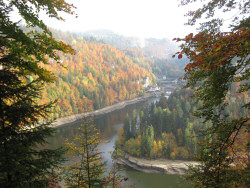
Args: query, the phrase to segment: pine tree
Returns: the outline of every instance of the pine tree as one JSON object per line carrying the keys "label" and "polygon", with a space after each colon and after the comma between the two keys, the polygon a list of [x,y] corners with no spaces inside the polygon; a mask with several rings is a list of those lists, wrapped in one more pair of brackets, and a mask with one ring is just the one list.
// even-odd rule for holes
{"label": "pine tree", "polygon": [[64,179],[67,186],[74,187],[86,187],[90,188],[95,187],[104,187],[106,184],[106,178],[104,175],[105,168],[105,163],[102,161],[101,152],[98,151],[97,146],[101,142],[100,137],[99,139],[100,134],[95,127],[92,119],[88,119],[78,128],[79,134],[74,136],[73,141],[65,143],[69,149],[68,153],[71,159],[74,158],[74,162],[68,166],[64,170]]}
{"label": "pine tree", "polygon": [[[53,103],[45,104],[38,104],[45,83],[54,82],[54,75],[43,67],[47,64],[50,58],[56,61],[60,60],[59,56],[54,52],[57,50],[66,53],[73,53],[73,49],[64,43],[56,41],[47,27],[39,17],[40,10],[45,10],[48,16],[61,20],[63,19],[57,15],[59,9],[71,15],[73,6],[66,3],[60,0],[42,2],[37,0],[31,1],[20,1],[22,0],[8,1],[0,1],[0,100],[0,187],[43,187],[48,185],[50,177],[54,177],[54,173],[57,169],[63,160],[62,156],[63,150],[61,149],[56,150],[42,149],[41,145],[46,143],[45,138],[53,134],[53,129],[48,127],[50,123],[46,121],[48,114]],[[16,9],[25,22],[27,26],[39,28],[39,32],[31,28],[25,33],[19,25],[10,19],[10,15]]]}

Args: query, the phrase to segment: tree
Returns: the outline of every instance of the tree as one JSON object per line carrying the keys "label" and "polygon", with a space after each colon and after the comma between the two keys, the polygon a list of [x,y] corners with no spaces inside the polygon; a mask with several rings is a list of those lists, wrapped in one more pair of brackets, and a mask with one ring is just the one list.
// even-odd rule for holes
{"label": "tree", "polygon": [[96,187],[104,187],[106,184],[106,177],[104,177],[104,169],[105,163],[102,161],[101,152],[98,151],[97,146],[101,141],[99,137],[100,134],[94,126],[91,119],[86,121],[78,128],[79,134],[74,136],[73,142],[67,142],[66,144],[69,149],[68,153],[71,159],[74,158],[74,162],[65,168],[65,174],[64,179],[66,184],[71,187],[89,187],[87,188]]}
{"label": "tree", "polygon": [[153,158],[154,152],[154,129],[152,125],[150,127],[149,125],[146,129],[145,135],[146,139],[146,149],[147,147],[146,151],[149,158]]}
{"label": "tree", "polygon": [[[210,0],[206,3],[203,3],[202,7],[194,11],[190,11],[187,15],[191,17],[188,24],[193,26],[201,17],[206,16],[205,22],[201,23],[199,29],[199,33],[195,35],[192,33],[188,35],[183,39],[177,39],[175,40],[185,42],[181,45],[182,51],[178,53],[178,59],[185,55],[190,59],[190,62],[185,68],[186,73],[184,78],[188,81],[186,86],[195,89],[195,96],[198,101],[202,101],[202,107],[197,110],[196,116],[203,118],[205,122],[212,121],[212,126],[200,132],[200,135],[204,138],[201,144],[200,152],[198,158],[201,162],[201,165],[190,169],[188,177],[195,182],[196,185],[207,187],[226,187],[230,186],[237,187],[243,187],[249,185],[249,161],[245,158],[249,158],[249,139],[244,141],[242,139],[249,131],[249,115],[237,117],[230,117],[229,114],[225,114],[225,107],[228,105],[226,99],[232,84],[238,82],[240,86],[237,91],[239,93],[248,92],[250,87],[249,80],[250,73],[249,68],[249,46],[250,42],[249,17],[249,2],[245,1],[227,0]],[[216,12],[222,10],[223,13],[237,11],[238,13],[233,17],[227,32],[220,32],[223,25],[223,17],[216,17]],[[249,110],[250,106],[249,101],[241,105],[242,109]],[[188,4],[194,1],[182,0],[183,5]]]}
{"label": "tree", "polygon": [[185,109],[187,113],[189,113],[191,109],[191,107],[190,102],[186,100],[185,105]]}
{"label": "tree", "polygon": [[125,140],[129,140],[131,137],[130,124],[129,120],[129,116],[130,115],[126,114],[124,125],[124,132]]}
{"label": "tree", "polygon": [[183,134],[182,129],[179,128],[177,131],[177,142],[178,146],[183,146]]}
{"label": "tree", "polygon": [[146,118],[145,114],[143,110],[141,110],[140,113],[140,131],[143,132],[145,131],[146,127]]}
{"label": "tree", "polygon": [[166,108],[167,106],[167,99],[164,95],[163,92],[160,97],[159,103],[162,109]]}
{"label": "tree", "polygon": [[135,108],[133,111],[133,113],[131,123],[131,135],[134,139],[135,138],[137,133],[136,129],[137,119],[137,112]]}
{"label": "tree", "polygon": [[123,146],[125,142],[124,132],[124,128],[122,127],[120,127],[117,134],[118,136],[118,141],[119,145],[122,145]]}
{"label": "tree", "polygon": [[[115,188],[121,187],[121,183],[127,178],[125,178],[119,173],[120,171],[120,167],[115,160],[112,160],[112,165],[110,170],[108,179],[110,183],[109,184],[110,187]],[[122,153],[118,148],[114,148],[114,150],[112,154],[112,158],[115,159],[116,159],[122,156],[118,153]]]}
{"label": "tree", "polygon": [[[73,14],[73,6],[61,0],[49,1],[23,1],[19,0],[13,1],[6,1],[0,1],[0,100],[0,183],[1,187],[42,187],[49,184],[49,178],[54,176],[54,173],[62,161],[62,149],[53,150],[38,148],[38,146],[46,143],[45,138],[52,135],[54,130],[49,127],[50,122],[46,122],[51,107],[54,103],[44,104],[38,104],[45,83],[53,82],[55,78],[52,73],[44,68],[44,65],[48,63],[50,58],[58,62],[60,59],[56,52],[60,51],[64,53],[74,53],[73,49],[64,43],[56,41],[47,27],[39,17],[39,11],[44,10],[49,17],[53,17],[59,20],[64,20],[58,15],[58,11],[62,11],[68,13]],[[25,33],[18,24],[10,19],[10,14],[16,9],[25,22],[26,26],[31,27]],[[39,31],[33,29],[35,26]]]}

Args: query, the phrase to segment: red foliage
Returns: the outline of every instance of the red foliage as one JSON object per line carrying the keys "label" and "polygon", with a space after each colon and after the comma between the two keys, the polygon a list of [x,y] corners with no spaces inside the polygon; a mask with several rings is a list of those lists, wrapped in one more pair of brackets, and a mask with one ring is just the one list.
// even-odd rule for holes
{"label": "red foliage", "polygon": [[204,33],[200,33],[194,36],[192,33],[188,35],[182,39],[177,38],[176,41],[183,41],[186,43],[185,46],[181,52],[177,52],[179,60],[183,56],[181,55],[185,55],[190,59],[190,63],[185,67],[185,72],[195,71],[195,69],[206,70],[212,69],[218,66],[223,66],[231,62],[234,57],[240,57],[249,52],[249,47],[250,47],[248,42],[246,42],[250,37],[250,31],[245,29],[240,29],[234,32],[228,32],[218,33],[214,35]]}

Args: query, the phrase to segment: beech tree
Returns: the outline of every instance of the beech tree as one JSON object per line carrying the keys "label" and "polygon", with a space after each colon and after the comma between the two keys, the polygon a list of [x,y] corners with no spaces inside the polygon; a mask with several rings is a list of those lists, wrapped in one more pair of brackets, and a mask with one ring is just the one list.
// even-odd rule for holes
{"label": "beech tree", "polygon": [[[43,10],[49,17],[53,17],[59,20],[63,20],[58,13],[60,11],[73,14],[73,6],[62,0],[50,0],[46,1],[34,0],[1,0],[0,3],[0,187],[43,187],[49,184],[49,177],[53,177],[54,172],[63,160],[62,156],[63,150],[61,149],[54,150],[44,149],[38,149],[38,146],[46,143],[45,137],[53,135],[54,130],[49,127],[50,122],[45,122],[48,116],[49,110],[53,103],[43,104],[38,104],[45,83],[53,82],[55,78],[51,72],[42,67],[49,62],[49,59],[53,59],[59,63],[60,58],[57,54],[57,50],[66,53],[74,53],[73,48],[60,41],[56,41],[47,27],[39,17],[39,13]],[[13,22],[9,16],[15,9],[25,22],[25,26],[29,28],[29,31],[24,32],[18,22]],[[32,29],[36,27],[39,31]]]}
{"label": "beech tree", "polygon": [[[185,68],[186,73],[184,78],[188,81],[186,87],[190,87],[194,89],[196,99],[202,101],[202,107],[197,111],[196,116],[203,118],[205,127],[205,122],[212,122],[211,126],[200,132],[200,135],[204,138],[201,144],[201,148],[197,159],[202,162],[200,166],[190,168],[189,173],[187,177],[193,181],[197,187],[247,187],[249,183],[249,113],[244,116],[230,117],[230,114],[226,114],[227,110],[225,110],[228,104],[227,97],[233,83],[238,83],[239,87],[235,88],[239,95],[245,92],[249,92],[250,85],[249,80],[250,73],[249,68],[250,32],[249,28],[250,24],[249,15],[249,1],[239,0],[207,0],[196,10],[186,13],[190,18],[188,22],[189,25],[195,25],[198,20],[205,17],[205,21],[201,23],[198,29],[198,34],[191,33],[182,39],[178,38],[175,41],[182,41],[181,51],[177,53],[179,59],[184,55],[191,61]],[[227,33],[220,30],[224,25],[223,16],[215,16],[218,11],[222,13],[232,12],[237,11],[231,19],[231,23]],[[249,100],[245,100],[244,104],[240,108],[249,112],[250,105]],[[197,1],[182,0],[182,5],[193,3]]]}

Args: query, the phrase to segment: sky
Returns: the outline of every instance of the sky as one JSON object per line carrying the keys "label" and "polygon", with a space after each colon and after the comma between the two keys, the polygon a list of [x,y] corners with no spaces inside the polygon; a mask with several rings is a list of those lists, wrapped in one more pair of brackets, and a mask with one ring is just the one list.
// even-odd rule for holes
{"label": "sky", "polygon": [[76,12],[78,14],[78,18],[68,15],[62,15],[66,20],[65,22],[61,22],[50,19],[44,17],[45,22],[48,26],[65,31],[82,32],[90,30],[106,29],[111,30],[117,34],[128,36],[135,36],[141,38],[165,38],[172,39],[178,37],[182,37],[195,30],[189,26],[183,26],[187,22],[187,18],[183,16],[187,10],[185,7],[178,7],[179,1],[177,0],[69,0],[66,2],[72,3],[77,7]]}

